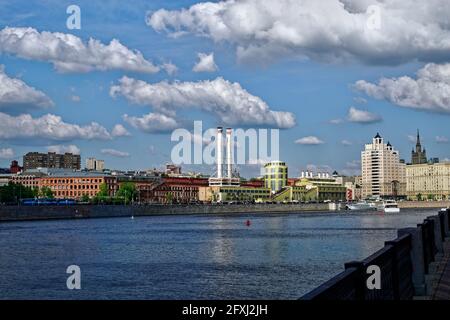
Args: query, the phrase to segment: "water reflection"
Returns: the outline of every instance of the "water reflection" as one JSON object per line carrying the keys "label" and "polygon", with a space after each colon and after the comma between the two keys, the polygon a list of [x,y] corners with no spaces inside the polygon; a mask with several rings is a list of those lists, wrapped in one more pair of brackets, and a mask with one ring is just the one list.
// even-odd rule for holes
{"label": "water reflection", "polygon": [[231,229],[233,225],[231,220],[224,218],[217,218],[214,222],[215,235],[212,239],[211,255],[214,262],[221,264],[227,264],[231,263],[234,259],[234,254],[233,250],[234,244],[232,238],[226,236],[226,232],[224,231]]}
{"label": "water reflection", "polygon": [[[295,299],[342,270],[344,262],[362,259],[382,247],[384,242],[396,237],[396,228],[414,226],[428,216],[435,214],[436,210],[404,210],[399,214],[392,215],[369,212],[322,213],[209,216],[170,216],[127,218],[48,221],[11,223],[0,224],[0,298],[33,299],[250,299]],[[65,268],[71,264],[79,264],[82,270],[83,289],[77,292],[67,290],[65,286],[66,277]],[[251,220],[251,226],[244,225],[247,219]]]}

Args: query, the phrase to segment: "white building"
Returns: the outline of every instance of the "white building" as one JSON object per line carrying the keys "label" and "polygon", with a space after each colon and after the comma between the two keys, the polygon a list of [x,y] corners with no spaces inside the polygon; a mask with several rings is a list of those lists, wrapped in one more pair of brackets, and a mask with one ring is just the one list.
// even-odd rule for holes
{"label": "white building", "polygon": [[405,163],[400,161],[399,152],[393,148],[389,142],[385,145],[383,138],[377,133],[371,144],[366,144],[365,149],[361,154],[362,176],[362,197],[364,198],[372,196],[377,197],[393,197],[405,195],[406,189],[406,182]]}
{"label": "white building", "polygon": [[103,171],[104,169],[104,160],[98,160],[94,158],[87,158],[86,163],[86,168],[87,170],[98,171]]}
{"label": "white building", "polygon": [[406,193],[409,200],[445,200],[450,199],[450,162],[444,162],[440,163],[406,165],[406,176],[407,186]]}

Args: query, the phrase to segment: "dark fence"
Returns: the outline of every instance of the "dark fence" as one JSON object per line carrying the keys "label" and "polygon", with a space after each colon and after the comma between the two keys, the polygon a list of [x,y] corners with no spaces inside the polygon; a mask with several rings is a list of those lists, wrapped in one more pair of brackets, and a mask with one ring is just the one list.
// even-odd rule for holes
{"label": "dark fence", "polygon": [[[301,300],[407,300],[412,299],[414,295],[422,294],[415,291],[421,285],[413,282],[421,278],[413,273],[424,269],[424,275],[429,273],[429,264],[434,261],[438,251],[435,241],[435,221],[439,221],[439,240],[444,241],[450,224],[450,209],[439,211],[438,219],[427,218],[415,228],[393,240],[385,242],[384,247],[362,261],[358,261],[346,263],[344,271],[302,297]],[[368,271],[369,266],[376,266],[380,268],[381,276],[381,285],[379,289],[369,289],[367,282],[372,273]],[[413,245],[417,247],[414,251]]]}
{"label": "dark fence", "polygon": [[434,221],[429,219],[425,219],[423,223],[418,225],[418,227],[421,227],[422,234],[423,248],[424,268],[427,275],[429,271],[429,263],[434,262],[434,258],[436,250],[435,244],[434,227]]}
{"label": "dark fence", "polygon": [[446,233],[446,223],[445,221],[446,215],[444,211],[440,211],[438,217],[439,217],[440,225],[440,231],[441,241],[445,241]]}

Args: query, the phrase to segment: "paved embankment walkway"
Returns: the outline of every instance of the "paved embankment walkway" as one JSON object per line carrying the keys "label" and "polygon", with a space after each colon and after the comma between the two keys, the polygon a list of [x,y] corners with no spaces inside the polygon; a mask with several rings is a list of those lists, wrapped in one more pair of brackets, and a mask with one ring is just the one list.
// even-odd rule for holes
{"label": "paved embankment walkway", "polygon": [[432,297],[433,300],[450,300],[450,240],[448,237],[444,244],[444,255],[442,259],[438,265],[436,271],[437,277],[434,290]]}
{"label": "paved embankment walkway", "polygon": [[450,207],[450,201],[399,201],[397,205],[401,208],[438,208],[438,209]]}

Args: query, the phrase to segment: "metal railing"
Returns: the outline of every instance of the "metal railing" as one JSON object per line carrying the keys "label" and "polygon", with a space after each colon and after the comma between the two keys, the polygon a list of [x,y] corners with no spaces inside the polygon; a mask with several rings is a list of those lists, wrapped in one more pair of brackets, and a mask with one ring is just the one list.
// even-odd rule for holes
{"label": "metal railing", "polygon": [[[345,270],[320,286],[301,297],[302,300],[410,300],[416,295],[425,294],[419,289],[425,286],[425,274],[429,274],[429,264],[434,262],[438,249],[436,239],[443,242],[449,233],[450,217],[450,209],[440,211],[438,216],[427,218],[415,228],[399,229],[399,236],[394,240],[385,242],[384,247],[362,261],[354,261],[345,264]],[[369,289],[367,285],[369,275],[367,271],[369,266],[376,266],[380,268],[381,280],[381,285],[379,289]],[[434,236],[437,229],[439,233],[439,237]]]}

